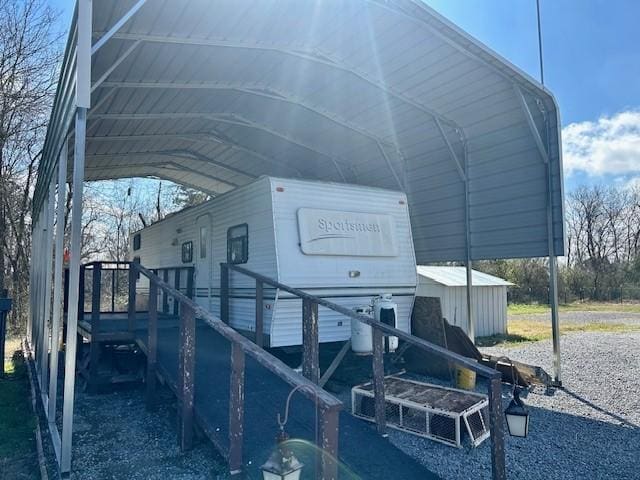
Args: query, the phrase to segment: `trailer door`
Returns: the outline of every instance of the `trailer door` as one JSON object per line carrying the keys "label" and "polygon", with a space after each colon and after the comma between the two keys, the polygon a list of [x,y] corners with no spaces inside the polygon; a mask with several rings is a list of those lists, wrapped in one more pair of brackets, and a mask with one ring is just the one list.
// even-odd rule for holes
{"label": "trailer door", "polygon": [[211,292],[213,256],[212,241],[212,223],[210,214],[205,214],[200,216],[196,219],[197,233],[197,249],[195,253],[195,264],[196,268],[195,275],[195,299],[198,304],[211,311],[212,305],[212,292]]}

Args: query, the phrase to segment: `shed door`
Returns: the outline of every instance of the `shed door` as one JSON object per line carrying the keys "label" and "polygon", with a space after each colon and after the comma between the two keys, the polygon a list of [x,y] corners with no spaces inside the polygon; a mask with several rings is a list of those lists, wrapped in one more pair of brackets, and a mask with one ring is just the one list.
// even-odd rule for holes
{"label": "shed door", "polygon": [[197,230],[197,235],[196,246],[194,254],[194,262],[196,267],[195,278],[195,298],[197,303],[210,311],[211,309],[211,277],[213,261],[212,240],[212,224],[210,214],[206,214],[197,218],[196,222]]}

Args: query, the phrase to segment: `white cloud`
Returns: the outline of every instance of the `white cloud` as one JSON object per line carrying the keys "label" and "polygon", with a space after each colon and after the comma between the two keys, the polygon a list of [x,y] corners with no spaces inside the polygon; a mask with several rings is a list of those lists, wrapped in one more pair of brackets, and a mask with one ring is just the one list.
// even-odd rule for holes
{"label": "white cloud", "polygon": [[569,175],[580,171],[592,176],[609,175],[628,175],[640,173],[640,110],[631,110],[618,113],[611,117],[602,117],[595,122],[583,122],[571,124],[562,129],[563,141],[563,156],[565,172]]}

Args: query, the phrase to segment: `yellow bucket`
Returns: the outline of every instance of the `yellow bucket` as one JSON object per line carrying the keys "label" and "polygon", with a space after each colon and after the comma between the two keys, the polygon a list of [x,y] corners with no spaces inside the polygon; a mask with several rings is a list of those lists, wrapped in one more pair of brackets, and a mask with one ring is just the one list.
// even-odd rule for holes
{"label": "yellow bucket", "polygon": [[474,371],[460,367],[456,367],[456,382],[457,388],[468,390],[474,390],[476,383],[476,374]]}

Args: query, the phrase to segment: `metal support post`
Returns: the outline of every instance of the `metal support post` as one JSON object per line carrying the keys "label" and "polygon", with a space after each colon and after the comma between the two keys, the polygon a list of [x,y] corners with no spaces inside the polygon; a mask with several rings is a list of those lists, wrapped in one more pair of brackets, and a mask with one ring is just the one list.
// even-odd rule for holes
{"label": "metal support post", "polygon": [[60,330],[62,319],[63,273],[64,239],[64,220],[66,204],[66,181],[68,152],[66,139],[60,154],[58,168],[58,190],[56,212],[55,247],[54,264],[54,281],[51,336],[51,356],[50,360],[51,368],[49,382],[49,392],[48,417],[50,430],[54,431],[51,424],[55,425],[57,402],[58,359]]}
{"label": "metal support post", "polygon": [[[78,108],[76,115],[74,168],[73,177],[71,243],[71,252],[69,282],[69,311],[67,319],[67,330],[65,364],[64,403],[61,442],[61,463],[60,467],[62,475],[68,475],[71,470],[71,458],[75,380],[77,341],[77,326],[78,316],[81,249],[84,169],[86,125],[87,108]],[[85,0],[80,0],[79,4],[85,8],[89,5],[89,14],[91,3]]]}

